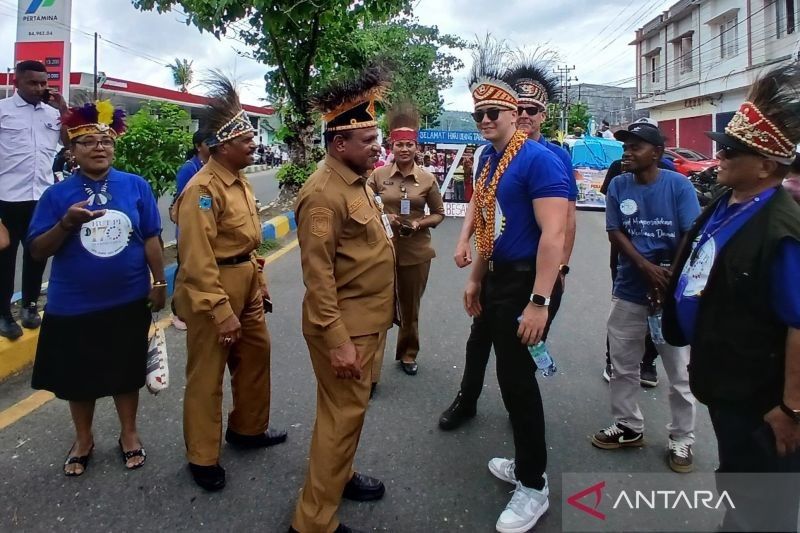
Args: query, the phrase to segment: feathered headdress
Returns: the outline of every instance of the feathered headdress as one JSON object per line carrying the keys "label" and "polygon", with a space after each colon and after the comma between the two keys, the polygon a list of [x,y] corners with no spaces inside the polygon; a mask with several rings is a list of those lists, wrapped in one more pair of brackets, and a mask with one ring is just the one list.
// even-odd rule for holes
{"label": "feathered headdress", "polygon": [[326,131],[340,131],[372,127],[377,126],[375,102],[382,100],[389,88],[389,73],[384,67],[377,65],[370,65],[355,78],[332,83],[321,91],[311,99],[312,106],[321,113],[326,124]]}
{"label": "feathered headdress", "polygon": [[490,105],[503,108],[517,110],[518,93],[504,80],[503,76],[506,70],[506,61],[508,49],[505,43],[498,41],[487,35],[483,43],[478,43],[473,51],[473,63],[469,83],[475,108]]}
{"label": "feathered headdress", "polygon": [[721,145],[756,153],[786,165],[791,164],[795,156],[796,145],[800,142],[800,70],[797,65],[791,64],[774,69],[764,74],[752,85],[746,101],[740,107],[723,132],[707,132],[707,135]]}
{"label": "feathered headdress", "polygon": [[532,104],[544,107],[553,99],[556,94],[558,83],[557,79],[551,72],[547,63],[521,62],[514,66],[504,77],[518,93],[518,104]]}
{"label": "feathered headdress", "polygon": [[390,141],[394,143],[398,141],[412,141],[416,142],[420,123],[420,116],[419,112],[411,102],[405,101],[394,104],[387,114],[387,120],[390,132]]}
{"label": "feathered headdress", "polygon": [[238,94],[232,82],[219,72],[212,71],[211,77],[203,83],[210,88],[209,95],[210,100],[205,109],[206,128],[213,133],[205,143],[210,147],[217,146],[248,133],[254,133],[255,131],[246,112],[242,108]]}
{"label": "feathered headdress", "polygon": [[121,109],[115,109],[112,103],[108,100],[92,102],[82,106],[70,108],[69,112],[62,120],[62,125],[66,126],[69,139],[71,140],[83,135],[92,134],[107,134],[114,138],[124,133],[126,129],[125,120],[125,111]]}

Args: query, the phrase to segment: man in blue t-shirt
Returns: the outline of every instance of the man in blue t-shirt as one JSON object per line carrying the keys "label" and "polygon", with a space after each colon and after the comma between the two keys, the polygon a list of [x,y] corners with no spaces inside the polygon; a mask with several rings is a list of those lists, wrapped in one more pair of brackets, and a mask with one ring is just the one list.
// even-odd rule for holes
{"label": "man in blue t-shirt", "polygon": [[471,87],[475,108],[473,116],[483,137],[491,143],[479,164],[474,196],[475,228],[477,253],[464,295],[465,308],[471,317],[485,317],[489,338],[496,351],[498,380],[505,405],[508,410],[514,437],[515,459],[494,458],[489,463],[489,470],[499,478],[516,486],[514,496],[497,521],[496,528],[499,532],[526,531],[533,527],[548,507],[549,490],[545,473],[547,458],[543,407],[536,377],[537,368],[527,348],[540,342],[548,321],[548,308],[563,254],[569,190],[569,177],[555,154],[541,144],[528,140],[526,133],[516,130],[517,108],[517,93],[511,86],[501,80],[476,73]]}
{"label": "man in blue t-shirt", "polygon": [[[658,128],[647,124],[633,123],[628,129],[616,132],[615,137],[624,143],[623,166],[628,171],[613,179],[609,187],[606,208],[606,224],[610,242],[619,252],[617,274],[614,281],[612,307],[608,321],[608,336],[611,360],[614,370],[610,383],[611,407],[615,423],[592,436],[592,444],[599,448],[614,449],[643,445],[644,419],[636,399],[640,386],[640,364],[649,322],[660,323],[657,313],[670,276],[669,266],[681,239],[701,212],[693,186],[683,175],[657,168],[664,151],[664,138]],[[687,367],[690,351],[685,347],[676,347],[665,344],[658,331],[651,331],[654,343],[662,359],[670,385],[669,395],[672,420],[669,425],[668,462],[671,469],[677,472],[690,472],[693,467],[691,448],[694,442],[695,401],[690,391]]]}

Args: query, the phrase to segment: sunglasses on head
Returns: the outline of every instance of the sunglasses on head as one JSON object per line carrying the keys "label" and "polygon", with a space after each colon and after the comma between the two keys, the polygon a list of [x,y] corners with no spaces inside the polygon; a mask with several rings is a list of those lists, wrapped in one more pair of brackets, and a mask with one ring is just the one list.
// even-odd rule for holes
{"label": "sunglasses on head", "polygon": [[486,110],[479,110],[472,113],[471,114],[475,122],[478,123],[482,122],[486,115],[489,119],[489,120],[493,121],[497,120],[502,109],[493,108]]}
{"label": "sunglasses on head", "polygon": [[532,106],[530,107],[518,107],[517,109],[520,114],[525,113],[529,116],[535,116],[540,112],[544,110],[537,106]]}

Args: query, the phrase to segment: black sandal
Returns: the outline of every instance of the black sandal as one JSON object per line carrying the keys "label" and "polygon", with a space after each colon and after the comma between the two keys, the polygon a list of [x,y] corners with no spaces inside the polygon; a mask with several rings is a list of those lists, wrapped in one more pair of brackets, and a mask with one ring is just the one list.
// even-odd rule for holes
{"label": "black sandal", "polygon": [[[87,455],[81,456],[74,456],[70,455],[75,446],[74,443],[70,450],[64,464],[64,473],[66,477],[77,477],[83,475],[86,471],[92,453],[94,448],[94,443],[93,443]],[[82,466],[82,470],[79,472],[70,472],[66,471],[66,467],[73,464],[78,464]]]}
{"label": "black sandal", "polygon": [[[119,447],[123,461],[127,470],[134,470],[140,468],[145,464],[146,460],[146,453],[143,447],[133,450],[125,452],[120,438],[118,441]],[[142,462],[129,467],[127,462],[134,457],[142,457]]]}

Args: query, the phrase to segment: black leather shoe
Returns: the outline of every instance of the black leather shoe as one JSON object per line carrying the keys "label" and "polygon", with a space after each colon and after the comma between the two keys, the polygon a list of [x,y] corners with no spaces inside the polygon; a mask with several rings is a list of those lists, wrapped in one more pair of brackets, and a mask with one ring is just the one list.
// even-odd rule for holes
{"label": "black leather shoe", "polygon": [[242,448],[261,448],[268,447],[283,443],[287,440],[287,432],[282,430],[277,430],[270,428],[264,433],[252,436],[238,434],[229,429],[226,430],[225,440],[232,445]]}
{"label": "black leather shoe", "polygon": [[378,500],[382,498],[385,492],[385,485],[379,480],[356,472],[350,480],[346,483],[343,493],[343,498],[361,502]]}
{"label": "black leather shoe", "polygon": [[24,328],[31,329],[36,329],[40,327],[41,323],[41,318],[39,315],[36,303],[35,302],[22,307],[20,315],[21,323]]}
{"label": "black leather shoe", "polygon": [[443,430],[453,430],[459,427],[467,420],[476,416],[476,404],[467,401],[460,391],[457,396],[449,408],[442,413],[439,420],[439,427]]}
{"label": "black leather shoe", "polygon": [[401,368],[406,374],[412,376],[417,374],[418,370],[418,364],[415,362],[408,363],[403,361],[400,361]]}
{"label": "black leather shoe", "polygon": [[225,470],[219,464],[210,466],[202,466],[189,463],[189,469],[196,484],[208,491],[219,491],[225,487]]}
{"label": "black leather shoe", "polygon": [[372,383],[371,386],[370,392],[369,399],[372,399],[375,393],[377,387],[377,383]]}
{"label": "black leather shoe", "polygon": [[0,336],[13,340],[17,339],[22,336],[23,332],[21,327],[15,322],[11,316],[0,316]]}

